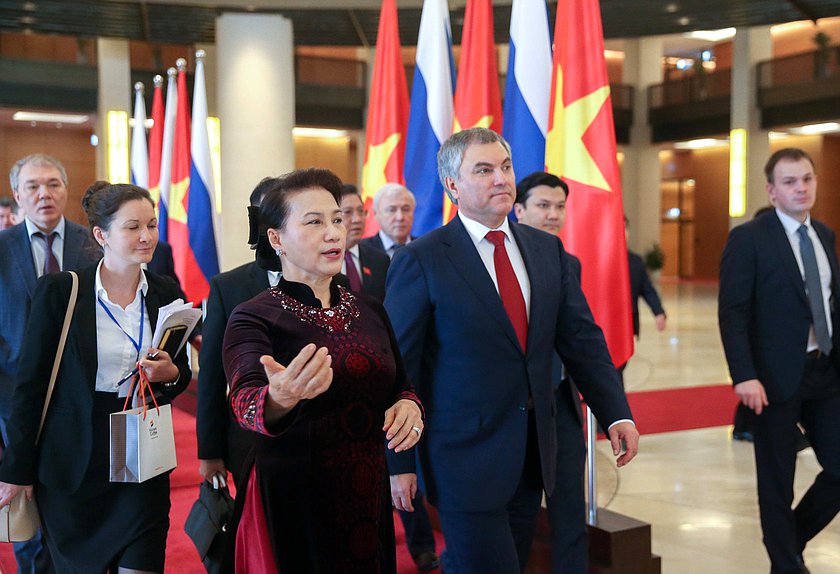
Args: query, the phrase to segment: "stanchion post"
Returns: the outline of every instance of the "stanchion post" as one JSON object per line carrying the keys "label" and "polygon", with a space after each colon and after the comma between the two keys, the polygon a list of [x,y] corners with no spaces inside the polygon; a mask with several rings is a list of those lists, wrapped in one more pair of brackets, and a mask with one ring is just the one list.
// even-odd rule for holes
{"label": "stanchion post", "polygon": [[586,409],[587,419],[587,444],[588,486],[588,525],[596,525],[598,521],[597,510],[597,488],[596,465],[596,453],[597,423],[591,410],[587,405]]}

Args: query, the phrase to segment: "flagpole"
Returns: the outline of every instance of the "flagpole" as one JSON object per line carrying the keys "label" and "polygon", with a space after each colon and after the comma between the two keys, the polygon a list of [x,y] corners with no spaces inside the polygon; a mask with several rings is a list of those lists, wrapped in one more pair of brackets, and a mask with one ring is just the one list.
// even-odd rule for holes
{"label": "flagpole", "polygon": [[587,443],[588,457],[587,461],[588,469],[588,525],[597,525],[597,492],[596,459],[597,422],[591,410],[588,405],[586,408],[587,420]]}

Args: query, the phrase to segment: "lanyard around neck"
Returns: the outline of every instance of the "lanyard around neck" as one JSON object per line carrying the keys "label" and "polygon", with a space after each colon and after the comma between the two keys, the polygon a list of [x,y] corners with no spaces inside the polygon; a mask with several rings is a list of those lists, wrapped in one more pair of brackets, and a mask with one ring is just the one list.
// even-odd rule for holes
{"label": "lanyard around neck", "polygon": [[135,340],[120,324],[102,300],[101,298],[97,297],[98,302],[108,316],[128,338],[137,352],[137,360],[139,360],[143,342],[144,326],[144,304],[145,298],[141,293],[140,316],[139,339]]}

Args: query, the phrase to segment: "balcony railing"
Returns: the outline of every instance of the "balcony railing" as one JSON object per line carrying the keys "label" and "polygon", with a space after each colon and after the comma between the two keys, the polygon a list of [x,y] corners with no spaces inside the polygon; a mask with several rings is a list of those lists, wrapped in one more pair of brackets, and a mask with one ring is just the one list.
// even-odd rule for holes
{"label": "balcony railing", "polygon": [[656,109],[688,105],[718,99],[729,98],[731,94],[731,70],[724,69],[708,73],[699,74],[683,79],[650,86],[648,90],[648,105],[650,109]]}
{"label": "balcony railing", "polygon": [[808,83],[840,77],[840,46],[834,46],[821,50],[808,52],[761,62],[757,66],[759,90],[770,89],[777,87]]}

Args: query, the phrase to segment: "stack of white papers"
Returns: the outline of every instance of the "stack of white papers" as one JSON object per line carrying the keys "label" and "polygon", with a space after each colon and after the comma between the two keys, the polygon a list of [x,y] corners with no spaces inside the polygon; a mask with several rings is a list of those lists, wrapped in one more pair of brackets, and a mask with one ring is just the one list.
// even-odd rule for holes
{"label": "stack of white papers", "polygon": [[159,309],[157,321],[151,347],[158,349],[163,349],[173,358],[181,351],[202,315],[201,309],[195,308],[190,303],[186,303],[180,298]]}

